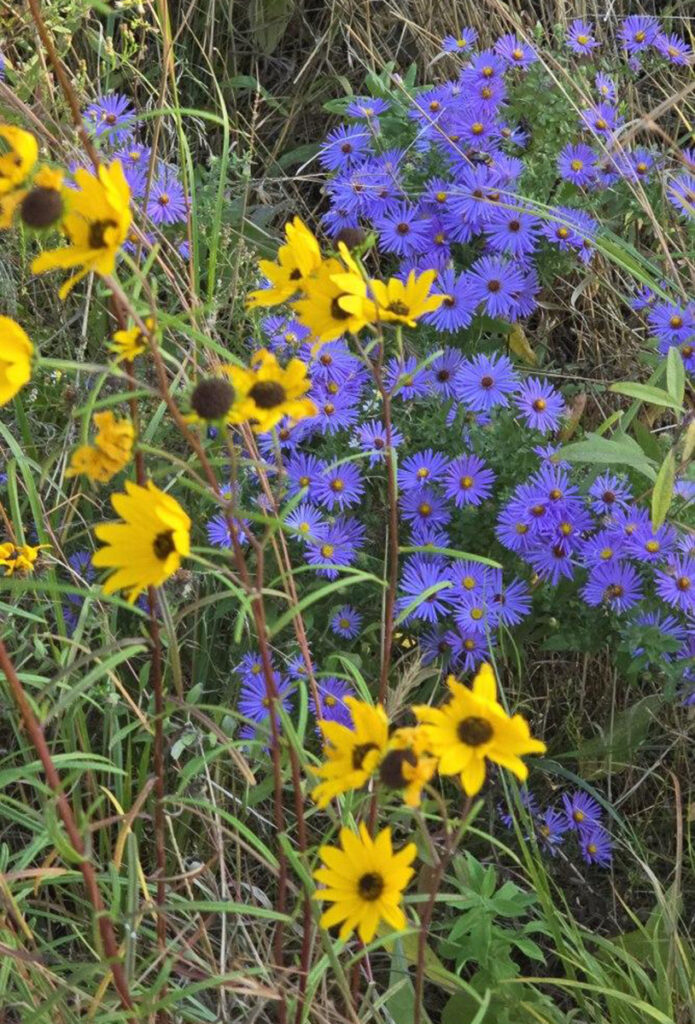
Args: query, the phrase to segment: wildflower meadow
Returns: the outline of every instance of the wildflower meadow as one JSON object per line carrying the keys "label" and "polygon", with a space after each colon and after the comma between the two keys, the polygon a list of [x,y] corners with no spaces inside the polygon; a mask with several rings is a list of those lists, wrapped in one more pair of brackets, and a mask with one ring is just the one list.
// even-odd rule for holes
{"label": "wildflower meadow", "polygon": [[406,2],[259,0],[224,7],[210,0],[23,0],[0,7],[0,1024],[264,1024],[692,1024],[695,1016],[695,66],[693,10],[684,3]]}

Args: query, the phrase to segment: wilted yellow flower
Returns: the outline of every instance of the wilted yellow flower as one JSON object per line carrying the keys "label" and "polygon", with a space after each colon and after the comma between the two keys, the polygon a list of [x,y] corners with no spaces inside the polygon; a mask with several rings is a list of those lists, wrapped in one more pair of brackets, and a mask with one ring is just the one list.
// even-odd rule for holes
{"label": "wilted yellow flower", "polygon": [[271,287],[251,292],[247,300],[247,307],[260,306],[265,307],[280,304],[304,288],[307,279],[317,272],[321,264],[321,255],[318,242],[313,234],[304,224],[298,216],[293,221],[285,225],[287,244],[279,247],[277,262],[266,260],[259,260],[259,269],[271,283]]}
{"label": "wilted yellow flower", "polygon": [[0,406],[4,405],[12,399],[29,380],[31,376],[31,361],[33,354],[33,344],[24,330],[17,322],[7,316],[0,316]]}
{"label": "wilted yellow flower", "polygon": [[93,418],[98,431],[93,446],[84,445],[75,450],[71,458],[71,464],[66,473],[67,478],[82,474],[95,481],[102,483],[107,482],[130,461],[134,439],[134,427],[128,419],[117,420],[110,410],[95,414]]}
{"label": "wilted yellow flower", "polygon": [[100,524],[95,529],[96,537],[106,545],[93,554],[92,561],[96,568],[106,567],[114,570],[104,583],[104,592],[110,594],[122,589],[127,590],[127,599],[132,604],[148,586],[161,586],[180,566],[182,557],[186,557],[190,550],[190,519],[175,499],[157,488],[150,480],[145,488],[126,480],[126,492],[112,495],[111,500],[116,513],[122,518],[121,522]]}
{"label": "wilted yellow flower", "polygon": [[65,188],[63,196],[66,210],[61,226],[70,243],[67,247],[44,252],[32,261],[32,273],[40,274],[55,269],[82,268],[60,288],[59,295],[63,300],[77,282],[90,272],[105,276],[114,273],[117,252],[127,238],[132,219],[130,208],[130,191],[119,160],[109,165],[100,165],[97,177],[81,167],[74,174],[78,188]]}
{"label": "wilted yellow flower", "polygon": [[9,193],[21,185],[30,174],[38,158],[38,145],[34,135],[18,127],[11,125],[0,125],[0,138],[6,143],[7,151],[0,154],[0,194]]}
{"label": "wilted yellow flower", "polygon": [[222,372],[228,377],[234,389],[234,400],[227,417],[228,423],[233,424],[249,421],[255,433],[269,432],[285,415],[295,422],[307,417],[315,415],[317,410],[314,404],[306,395],[311,383],[307,376],[307,365],[300,360],[293,357],[284,369],[278,363],[274,354],[264,349],[252,356],[250,369],[228,365],[221,367]]}
{"label": "wilted yellow flower", "polygon": [[[107,347],[117,356],[116,363],[122,360],[131,361],[147,349],[147,339],[138,326],[127,329],[121,330],[114,333],[112,343]],[[144,321],[145,326],[151,334],[155,328],[155,322],[153,317],[147,317]]]}
{"label": "wilted yellow flower", "polygon": [[5,576],[8,577],[18,573],[28,574],[32,573],[40,551],[50,545],[43,545],[31,546],[26,544],[16,545],[11,542],[0,544],[0,565],[5,568]]}

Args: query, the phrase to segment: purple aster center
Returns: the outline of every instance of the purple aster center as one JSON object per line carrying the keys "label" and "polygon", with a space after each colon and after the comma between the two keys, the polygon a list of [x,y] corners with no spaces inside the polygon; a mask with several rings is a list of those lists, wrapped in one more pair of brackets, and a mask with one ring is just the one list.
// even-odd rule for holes
{"label": "purple aster center", "polygon": [[521,225],[520,221],[516,220],[511,220],[508,225],[509,232],[516,233],[521,230]]}
{"label": "purple aster center", "polygon": [[488,375],[484,375],[481,379],[480,383],[483,388],[488,389],[492,388],[494,384],[494,378]]}
{"label": "purple aster center", "polygon": [[168,193],[164,192],[158,196],[157,201],[161,206],[165,207],[169,205],[170,201],[170,197]]}
{"label": "purple aster center", "polygon": [[496,293],[500,290],[501,286],[501,282],[496,279],[492,279],[487,282],[487,287],[488,291],[492,293]]}
{"label": "purple aster center", "polygon": [[351,143],[347,141],[342,143],[340,148],[342,153],[349,154],[353,152],[353,147]]}
{"label": "purple aster center", "polygon": [[385,444],[385,440],[380,437],[376,437],[373,441],[373,445],[375,448],[380,450],[384,448]]}
{"label": "purple aster center", "polygon": [[396,226],[396,230],[398,234],[403,236],[409,234],[410,230],[410,226],[405,222],[399,222]]}
{"label": "purple aster center", "polygon": [[449,370],[445,369],[440,369],[437,373],[437,380],[443,383],[449,380],[451,375]]}
{"label": "purple aster center", "polygon": [[614,492],[610,490],[603,491],[602,499],[605,503],[610,504],[615,502],[616,496]]}
{"label": "purple aster center", "polygon": [[683,575],[676,579],[676,588],[682,592],[686,592],[690,589],[691,585],[691,579],[688,577]]}

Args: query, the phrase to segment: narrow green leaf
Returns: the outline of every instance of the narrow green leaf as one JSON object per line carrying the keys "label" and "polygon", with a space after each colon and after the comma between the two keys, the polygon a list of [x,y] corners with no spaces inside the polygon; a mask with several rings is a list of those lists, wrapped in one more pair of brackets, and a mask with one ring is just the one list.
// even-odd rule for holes
{"label": "narrow green leaf", "polygon": [[660,468],[655,482],[652,495],[651,510],[652,525],[655,530],[663,524],[672,500],[675,477],[675,459],[673,451],[669,451]]}
{"label": "narrow green leaf", "polygon": [[654,405],[674,409],[680,412],[681,404],[675,401],[671,393],[652,386],[630,382],[624,382],[611,385],[610,391]]}
{"label": "narrow green leaf", "polygon": [[673,346],[669,348],[667,356],[667,389],[669,394],[677,405],[681,407],[683,403],[685,390],[685,370],[681,353],[678,347]]}
{"label": "narrow green leaf", "polygon": [[560,449],[561,457],[573,462],[581,462],[600,465],[627,465],[639,472],[653,482],[657,478],[650,459],[646,456],[634,439],[621,435],[620,440],[609,439],[601,437],[596,434],[588,434],[585,440],[573,443]]}

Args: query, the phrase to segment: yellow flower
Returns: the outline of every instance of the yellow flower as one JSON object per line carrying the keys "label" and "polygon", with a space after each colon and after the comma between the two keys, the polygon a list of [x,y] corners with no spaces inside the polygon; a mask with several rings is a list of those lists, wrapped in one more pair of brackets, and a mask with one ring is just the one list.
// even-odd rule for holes
{"label": "yellow flower", "polygon": [[316,406],[306,395],[311,383],[307,376],[307,365],[294,357],[283,370],[274,355],[263,348],[252,357],[250,368],[227,365],[221,367],[222,372],[228,377],[234,389],[234,400],[227,417],[228,423],[233,424],[250,421],[256,433],[269,432],[285,415],[295,422],[316,414]]}
{"label": "yellow flower", "polygon": [[336,339],[347,331],[357,333],[374,318],[374,305],[367,299],[367,284],[360,275],[346,272],[341,263],[333,258],[324,262],[316,275],[306,282],[304,290],[305,297],[291,304],[300,322],[312,331],[314,337],[320,344]]}
{"label": "yellow flower", "polygon": [[34,349],[31,341],[26,333],[17,322],[7,316],[0,316],[0,406],[7,404],[31,378],[31,361]]}
{"label": "yellow flower", "polygon": [[21,185],[31,172],[38,158],[38,145],[34,136],[20,128],[12,125],[0,125],[0,139],[4,140],[7,151],[0,154],[0,194],[9,193]]}
{"label": "yellow flower", "polygon": [[385,283],[375,280],[370,281],[371,290],[376,302],[379,319],[398,322],[414,327],[419,317],[438,308],[445,301],[446,295],[430,295],[429,290],[436,276],[436,270],[428,270],[418,276],[412,269],[405,284],[394,277]]}
{"label": "yellow flower", "polygon": [[358,835],[346,827],[340,830],[341,847],[321,846],[319,853],[323,866],[313,872],[314,878],[328,887],[313,894],[315,899],[334,903],[322,915],[320,923],[325,929],[342,922],[339,935],[345,941],[356,928],[363,943],[369,943],[374,937],[381,919],[398,931],[404,929],[408,923],[401,905],[402,893],[414,874],[414,870],[411,866],[417,851],[414,843],[410,843],[397,853],[393,853],[390,828],[385,828],[373,841],[364,823],[360,823]]}
{"label": "yellow flower", "polygon": [[[108,347],[117,357],[116,362],[123,360],[132,361],[146,350],[148,342],[146,337],[138,326],[114,332],[112,343]],[[148,317],[143,321],[149,333],[153,333],[155,329],[155,322],[153,317]]]}
{"label": "yellow flower", "polygon": [[71,464],[66,473],[67,477],[83,474],[95,481],[103,483],[108,481],[130,461],[134,439],[134,427],[128,419],[116,420],[111,411],[94,414],[94,421],[98,430],[95,440],[94,446],[85,445],[78,448],[71,457]]}
{"label": "yellow flower", "polygon": [[405,804],[411,807],[416,807],[420,805],[423,787],[431,780],[437,768],[437,759],[425,753],[426,741],[421,727],[396,729],[390,738],[388,750],[380,764],[379,777],[383,785],[390,789],[402,790]]}
{"label": "yellow flower", "polygon": [[529,725],[519,713],[510,718],[496,699],[496,681],[491,665],[483,664],[475,678],[471,691],[449,675],[447,683],[451,692],[451,699],[439,709],[426,706],[417,706],[412,709],[422,725],[423,736],[431,753],[439,758],[438,770],[441,775],[460,774],[462,786],[469,797],[479,793],[485,779],[486,758],[513,772],[522,781],[526,780],[529,771],[520,758],[521,755],[546,752],[545,744],[531,737]]}
{"label": "yellow flower", "polygon": [[332,798],[353,789],[361,788],[376,771],[387,748],[388,738],[388,721],[382,705],[375,707],[351,697],[345,697],[345,703],[349,707],[354,726],[353,730],[335,721],[319,720],[318,725],[326,741],[324,751],[326,762],[312,771],[325,781],[315,787],[311,795],[320,808],[326,807]]}
{"label": "yellow flower", "polygon": [[26,574],[32,573],[40,550],[50,545],[43,545],[31,546],[26,544],[18,546],[11,542],[0,544],[0,563],[5,569],[5,577],[13,576],[16,571]]}
{"label": "yellow flower", "polygon": [[305,226],[299,217],[295,217],[293,222],[285,224],[287,243],[279,248],[277,262],[266,260],[259,260],[259,269],[271,283],[271,288],[251,292],[248,297],[246,306],[272,306],[282,303],[304,288],[307,279],[317,272],[322,263],[319,244],[312,232]]}
{"label": "yellow flower", "polygon": [[110,568],[115,571],[104,582],[104,592],[110,594],[125,588],[130,603],[134,602],[142,591],[151,586],[160,586],[179,568],[182,557],[189,555],[191,521],[174,498],[158,489],[151,481],[144,488],[127,480],[125,493],[113,494],[110,501],[123,522],[99,524],[95,529],[96,537],[105,544],[92,557],[93,566]]}
{"label": "yellow flower", "polygon": [[62,223],[62,227],[70,242],[69,246],[45,252],[34,259],[31,266],[32,272],[38,274],[58,268],[82,268],[60,288],[59,295],[63,300],[77,282],[90,272],[105,276],[113,273],[118,250],[126,239],[132,220],[130,209],[130,191],[119,160],[109,165],[100,165],[97,177],[83,168],[77,169],[74,175],[78,188],[64,188],[65,213]]}

